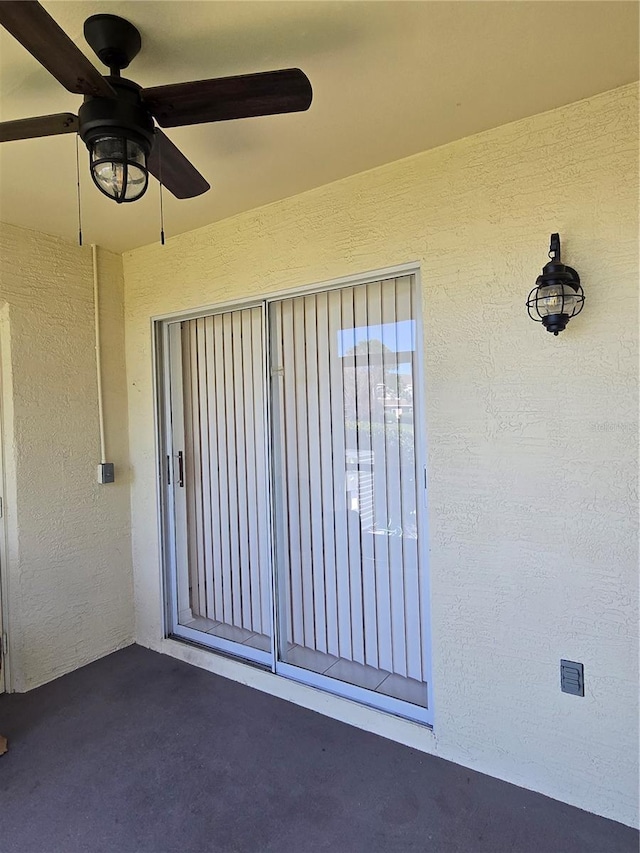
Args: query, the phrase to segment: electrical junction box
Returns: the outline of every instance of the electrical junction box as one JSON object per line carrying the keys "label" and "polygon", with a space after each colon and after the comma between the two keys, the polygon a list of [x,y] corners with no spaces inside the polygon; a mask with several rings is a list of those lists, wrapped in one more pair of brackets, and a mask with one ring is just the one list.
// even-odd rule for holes
{"label": "electrical junction box", "polygon": [[98,482],[101,484],[113,483],[115,479],[114,464],[106,462],[100,464],[98,467]]}

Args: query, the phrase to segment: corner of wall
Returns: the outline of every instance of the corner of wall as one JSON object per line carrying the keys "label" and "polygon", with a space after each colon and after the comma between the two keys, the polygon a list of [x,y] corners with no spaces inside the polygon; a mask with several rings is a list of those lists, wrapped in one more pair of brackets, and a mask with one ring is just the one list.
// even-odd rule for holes
{"label": "corner of wall", "polygon": [[121,257],[99,249],[100,329],[104,344],[102,369],[107,450],[118,474],[113,485],[98,485],[96,468],[100,460],[93,288],[90,250],[50,236],[1,223],[0,298],[3,302],[2,351],[4,365],[6,528],[8,558],[3,568],[13,690],[28,690],[132,642],[134,625],[130,519],[130,474],[124,347],[123,278]]}

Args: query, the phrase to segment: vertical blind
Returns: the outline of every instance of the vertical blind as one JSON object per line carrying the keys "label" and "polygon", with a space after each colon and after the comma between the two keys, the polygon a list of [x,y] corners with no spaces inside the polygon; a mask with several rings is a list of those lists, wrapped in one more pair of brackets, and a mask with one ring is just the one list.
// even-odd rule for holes
{"label": "vertical blind", "polygon": [[286,623],[280,649],[293,644],[418,680],[426,680],[424,591],[418,547],[418,503],[423,497],[423,484],[416,471],[413,384],[417,374],[416,330],[412,275],[277,301],[270,304],[270,323],[276,518],[276,552],[281,623]]}
{"label": "vertical blind", "polygon": [[191,614],[261,634],[271,634],[271,610],[265,444],[263,313],[260,307],[232,311],[182,322],[181,327],[186,519],[186,540]]}

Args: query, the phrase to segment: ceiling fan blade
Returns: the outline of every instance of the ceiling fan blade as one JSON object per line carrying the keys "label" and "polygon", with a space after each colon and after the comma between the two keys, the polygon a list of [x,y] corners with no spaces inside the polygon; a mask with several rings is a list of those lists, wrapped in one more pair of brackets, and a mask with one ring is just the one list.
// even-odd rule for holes
{"label": "ceiling fan blade", "polygon": [[57,114],[4,122],[0,122],[0,142],[28,139],[77,132],[78,128],[78,119],[74,114],[68,113]]}
{"label": "ceiling fan blade", "polygon": [[142,90],[141,94],[145,103],[161,126],[171,127],[308,110],[312,99],[312,87],[306,75],[300,69],[285,69],[281,70],[154,87]]}
{"label": "ceiling fan blade", "polygon": [[1,0],[0,5],[0,24],[12,35],[69,91],[79,94],[115,98],[116,94],[114,90],[99,72],[37,0]]}
{"label": "ceiling fan blade", "polygon": [[148,160],[148,170],[155,177],[175,196],[180,199],[196,197],[210,189],[210,185],[185,156],[161,130],[156,129],[152,150]]}

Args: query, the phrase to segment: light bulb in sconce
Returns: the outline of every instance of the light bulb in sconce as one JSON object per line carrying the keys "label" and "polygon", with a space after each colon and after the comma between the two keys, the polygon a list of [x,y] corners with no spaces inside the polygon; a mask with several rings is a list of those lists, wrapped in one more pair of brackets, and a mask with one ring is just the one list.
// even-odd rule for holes
{"label": "light bulb in sconce", "polygon": [[544,267],[536,282],[536,286],[530,292],[526,303],[529,315],[534,321],[542,323],[548,331],[557,336],[559,332],[564,330],[570,319],[582,310],[584,302],[584,294],[578,273],[572,268],[562,263],[559,233],[551,234],[549,256],[551,260]]}

